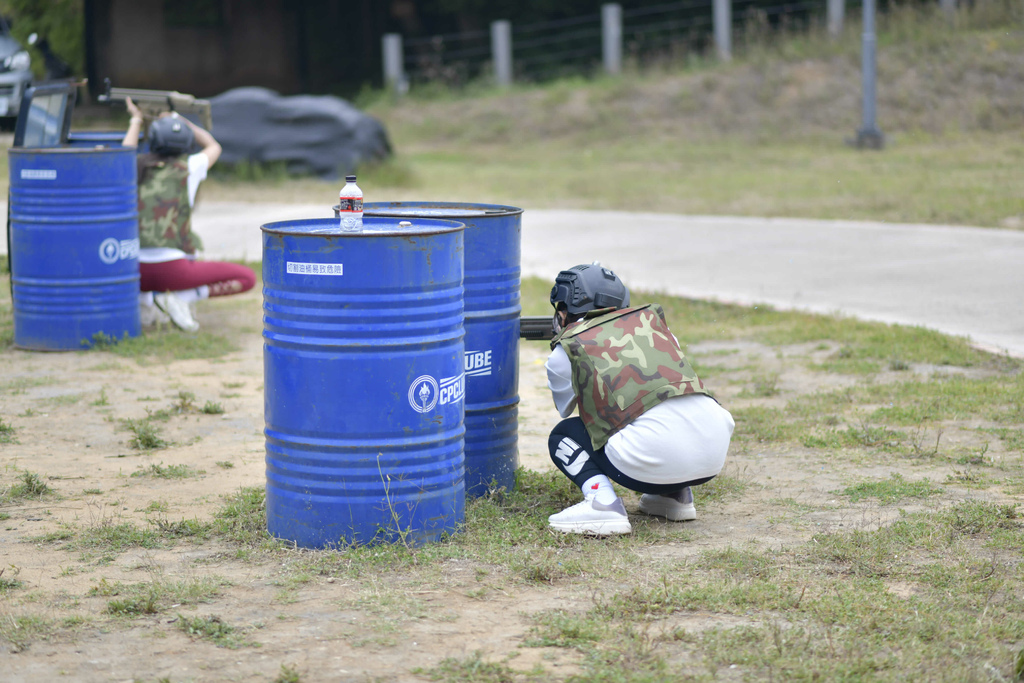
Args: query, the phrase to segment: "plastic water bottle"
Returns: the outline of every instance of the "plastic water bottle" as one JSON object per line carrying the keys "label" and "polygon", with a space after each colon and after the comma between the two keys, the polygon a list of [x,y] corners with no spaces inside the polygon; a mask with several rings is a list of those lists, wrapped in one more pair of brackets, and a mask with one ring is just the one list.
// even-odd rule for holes
{"label": "plastic water bottle", "polygon": [[362,230],[363,204],[363,193],[356,183],[356,175],[349,175],[345,177],[346,183],[339,193],[339,206],[340,228],[342,232],[354,232]]}

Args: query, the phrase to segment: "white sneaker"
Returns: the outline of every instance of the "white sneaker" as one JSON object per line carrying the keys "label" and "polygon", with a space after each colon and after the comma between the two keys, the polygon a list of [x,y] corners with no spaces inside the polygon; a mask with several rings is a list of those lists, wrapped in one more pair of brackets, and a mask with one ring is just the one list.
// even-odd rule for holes
{"label": "white sneaker", "polygon": [[199,329],[199,325],[193,318],[190,312],[188,305],[172,292],[154,293],[154,302],[156,306],[169,316],[171,321],[179,328],[185,331],[194,332]]}
{"label": "white sneaker", "polygon": [[169,316],[153,304],[140,304],[140,322],[143,327],[147,327],[154,326],[158,324],[170,324],[171,320]]}
{"label": "white sneaker", "polygon": [[553,529],[567,533],[589,534],[601,536],[617,534],[627,534],[631,532],[631,525],[622,502],[620,498],[610,505],[600,504],[593,495],[583,501],[549,517],[549,524]]}
{"label": "white sneaker", "polygon": [[665,496],[650,494],[642,494],[640,501],[639,510],[648,515],[664,517],[672,521],[692,521],[696,519],[696,513],[692,491],[690,487],[686,487],[680,491],[669,496]]}

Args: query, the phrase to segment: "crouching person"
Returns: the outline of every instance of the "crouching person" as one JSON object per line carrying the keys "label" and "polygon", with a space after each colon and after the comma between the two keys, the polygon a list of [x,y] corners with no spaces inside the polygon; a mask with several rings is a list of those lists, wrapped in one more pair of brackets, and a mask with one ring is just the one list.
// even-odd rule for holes
{"label": "crouching person", "polygon": [[[563,419],[549,436],[549,450],[553,463],[581,489],[585,500],[549,517],[549,526],[561,532],[605,535],[631,533],[631,527],[624,505],[611,486],[613,482],[641,494],[640,512],[676,522],[696,519],[692,488],[717,476],[723,468],[734,425],[733,416],[708,394],[667,325],[660,305],[652,304],[630,308],[629,290],[612,271],[595,264],[577,266],[559,273],[549,299],[555,310],[555,335],[545,367],[555,406]],[[569,417],[578,407],[579,417]]]}

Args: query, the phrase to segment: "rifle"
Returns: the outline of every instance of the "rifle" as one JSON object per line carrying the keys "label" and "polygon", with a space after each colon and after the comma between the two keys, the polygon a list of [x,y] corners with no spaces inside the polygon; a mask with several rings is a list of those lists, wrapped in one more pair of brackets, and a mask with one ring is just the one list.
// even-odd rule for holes
{"label": "rifle", "polygon": [[164,112],[177,112],[181,114],[190,114],[199,118],[200,125],[208,131],[212,131],[212,118],[210,101],[203,99],[198,99],[191,95],[173,91],[152,90],[111,87],[110,78],[104,80],[105,92],[99,95],[97,100],[104,103],[121,102],[130,97],[143,114],[145,128]]}
{"label": "rifle", "polygon": [[520,338],[530,340],[551,340],[555,337],[552,317],[520,317]]}

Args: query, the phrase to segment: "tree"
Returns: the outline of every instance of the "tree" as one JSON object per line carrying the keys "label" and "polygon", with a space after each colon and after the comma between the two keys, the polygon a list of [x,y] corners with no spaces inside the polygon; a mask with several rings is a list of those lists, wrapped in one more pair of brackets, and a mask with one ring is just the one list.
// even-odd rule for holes
{"label": "tree", "polygon": [[85,71],[84,30],[84,0],[48,0],[44,3],[37,0],[0,0],[0,13],[7,19],[13,35],[32,55],[32,69],[36,78],[44,78],[44,60],[41,53],[28,45],[28,36],[33,33],[46,40],[51,50],[69,65],[76,76],[83,76]]}

